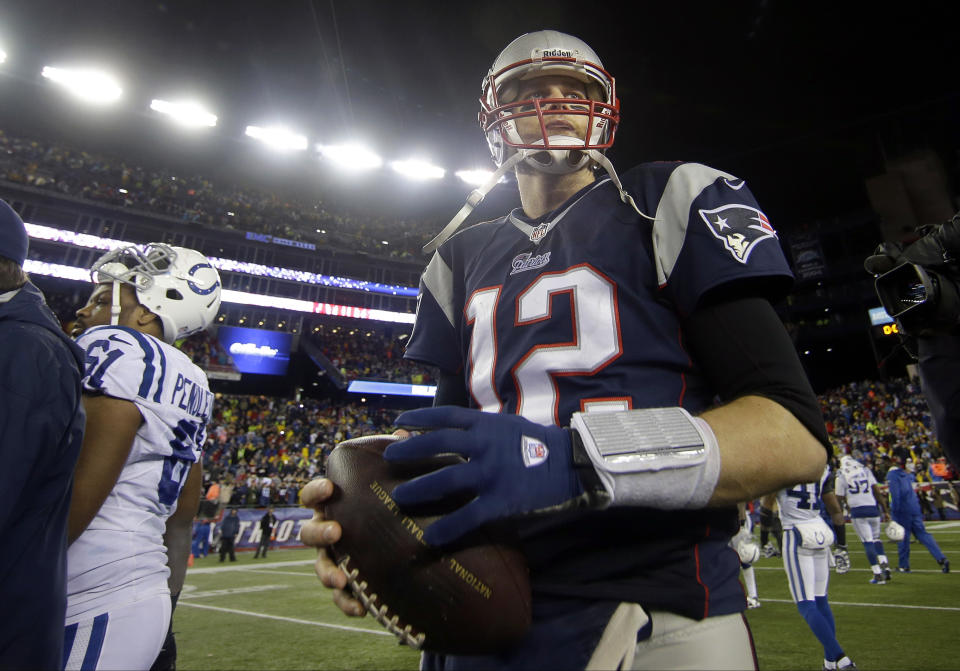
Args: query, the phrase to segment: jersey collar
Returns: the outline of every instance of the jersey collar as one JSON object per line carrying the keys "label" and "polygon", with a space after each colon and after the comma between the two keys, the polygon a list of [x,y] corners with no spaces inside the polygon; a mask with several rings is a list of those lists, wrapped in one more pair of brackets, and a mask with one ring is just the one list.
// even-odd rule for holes
{"label": "jersey collar", "polygon": [[522,208],[515,208],[508,216],[509,222],[514,226],[526,237],[537,245],[567,213],[586,196],[601,185],[611,181],[609,177],[604,177],[584,187],[566,201],[563,205],[535,220],[528,217],[524,214]]}

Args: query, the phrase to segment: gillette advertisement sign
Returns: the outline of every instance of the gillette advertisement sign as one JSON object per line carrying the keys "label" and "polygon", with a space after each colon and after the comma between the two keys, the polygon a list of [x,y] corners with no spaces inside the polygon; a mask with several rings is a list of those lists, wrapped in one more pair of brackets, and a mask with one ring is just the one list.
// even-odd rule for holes
{"label": "gillette advertisement sign", "polygon": [[240,327],[222,326],[218,329],[217,336],[220,343],[229,353],[233,360],[237,369],[242,373],[274,375],[285,375],[289,363],[292,337],[290,333]]}

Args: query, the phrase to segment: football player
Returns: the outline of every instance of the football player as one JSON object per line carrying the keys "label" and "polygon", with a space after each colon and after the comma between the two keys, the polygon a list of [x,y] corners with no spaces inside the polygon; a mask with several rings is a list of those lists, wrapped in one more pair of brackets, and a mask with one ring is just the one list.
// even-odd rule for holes
{"label": "football player", "polygon": [[769,507],[777,503],[783,530],[782,547],[784,565],[792,597],[801,615],[823,647],[824,652],[823,671],[837,669],[856,669],[855,665],[845,653],[836,638],[835,620],[827,597],[830,549],[835,539],[833,530],[820,514],[821,495],[830,471],[827,466],[817,481],[785,488],[764,498],[764,504]]}
{"label": "football player", "polygon": [[891,579],[891,573],[881,537],[881,523],[887,520],[886,498],[880,490],[874,474],[850,455],[843,455],[840,460],[840,467],[836,479],[836,494],[845,500],[855,531],[863,544],[873,575],[870,581],[873,584],[884,584]]}
{"label": "football player", "polygon": [[65,669],[148,669],[157,657],[169,628],[173,605],[171,598],[182,588],[190,547],[192,520],[198,508],[202,480],[200,457],[213,400],[205,374],[172,344],[207,327],[216,315],[220,304],[220,276],[205,257],[194,250],[154,243],[141,248],[131,245],[106,253],[90,270],[96,284],[87,304],[79,310],[72,334],[86,355],[86,369],[82,380],[87,418],[86,432],[75,475],[69,518],[68,593],[64,650]]}
{"label": "football player", "polygon": [[[770,303],[790,288],[792,277],[773,228],[742,178],[696,163],[646,163],[619,176],[604,152],[613,143],[621,112],[614,79],[587,43],[548,29],[521,35],[504,49],[483,79],[480,122],[498,168],[426,250],[435,251],[423,274],[416,323],[405,357],[436,366],[441,373],[434,407],[402,413],[396,424],[423,432],[388,446],[387,460],[415,459],[440,452],[459,452],[468,460],[405,483],[391,493],[401,507],[452,496],[468,502],[426,528],[425,541],[442,547],[488,522],[506,520],[516,533],[529,566],[533,590],[533,624],[522,644],[501,654],[471,657],[425,654],[422,668],[672,668],[755,668],[737,556],[728,547],[738,529],[736,504],[820,474],[829,444],[819,407],[789,337]],[[504,217],[452,233],[487,190],[512,169],[523,205]],[[318,509],[301,538],[323,549],[343,532],[336,520],[324,520],[318,506],[334,491],[331,482],[319,479],[306,487],[301,500]],[[345,613],[362,614],[362,605],[346,591],[348,577],[321,551],[315,570]]]}
{"label": "football player", "polygon": [[762,547],[763,556],[768,558],[781,556],[781,551],[779,547],[780,540],[782,536],[782,528],[780,524],[780,520],[776,510],[765,507],[761,504],[759,513],[760,521],[760,543]]}
{"label": "football player", "polygon": [[730,545],[737,553],[740,560],[741,571],[745,585],[747,608],[752,609],[759,608],[761,604],[758,595],[755,573],[753,566],[754,562],[761,556],[761,550],[753,535],[753,522],[745,503],[739,503],[738,508],[740,523],[740,529],[732,539]]}

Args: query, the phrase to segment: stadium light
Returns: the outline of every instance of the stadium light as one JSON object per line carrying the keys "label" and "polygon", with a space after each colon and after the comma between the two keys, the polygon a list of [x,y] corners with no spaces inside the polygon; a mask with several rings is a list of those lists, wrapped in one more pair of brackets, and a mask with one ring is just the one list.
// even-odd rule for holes
{"label": "stadium light", "polygon": [[105,104],[114,102],[122,96],[122,90],[116,80],[107,73],[93,69],[75,68],[62,68],[46,66],[42,69],[41,76],[61,85],[76,96],[88,102],[99,104]]}
{"label": "stadium light", "polygon": [[0,64],[4,63],[6,61],[7,57],[7,53],[1,48],[0,49]]}
{"label": "stadium light", "polygon": [[[221,293],[222,302],[250,306],[277,309],[365,320],[379,321],[413,325],[415,314],[295,299],[223,289]],[[27,273],[90,283],[92,280],[89,269],[26,259],[23,268]],[[240,320],[241,325],[248,318],[244,315]]]}
{"label": "stadium light", "polygon": [[337,145],[317,145],[318,150],[324,158],[328,159],[342,168],[352,171],[358,171],[375,169],[382,166],[384,160],[378,155],[360,144],[349,143]]}
{"label": "stadium light", "polygon": [[[493,174],[491,170],[473,169],[471,170],[458,170],[455,174],[458,178],[469,185],[478,186],[487,182]],[[500,181],[504,181],[502,177]]]}
{"label": "stadium light", "polygon": [[[279,279],[379,294],[409,297],[416,297],[418,293],[417,287],[409,287],[313,273],[308,271],[271,266],[209,256],[210,263],[218,270]],[[130,243],[124,241],[54,228],[25,222],[28,235],[34,239],[63,243],[79,247],[104,250],[112,250]]]}
{"label": "stadium light", "polygon": [[253,138],[263,142],[272,148],[280,150],[294,150],[298,151],[306,149],[308,144],[305,136],[297,134],[285,128],[279,126],[269,127],[262,127],[250,125],[246,127],[245,134]]}
{"label": "stadium light", "polygon": [[207,126],[212,127],[216,126],[218,117],[206,110],[198,104],[193,102],[172,102],[159,99],[153,99],[150,105],[151,109],[168,116],[175,121],[183,125],[193,127]]}
{"label": "stadium light", "polygon": [[442,179],[447,171],[426,161],[415,159],[400,161],[392,161],[391,166],[394,171],[410,179],[421,181],[425,180]]}

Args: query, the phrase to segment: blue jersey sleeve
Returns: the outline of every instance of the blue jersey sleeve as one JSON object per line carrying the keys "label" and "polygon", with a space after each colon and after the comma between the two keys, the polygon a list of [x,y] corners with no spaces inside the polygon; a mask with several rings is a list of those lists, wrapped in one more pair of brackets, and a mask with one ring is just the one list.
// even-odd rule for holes
{"label": "blue jersey sleeve", "polygon": [[671,298],[682,313],[689,314],[707,292],[731,283],[744,284],[744,280],[763,280],[755,283],[757,295],[778,299],[792,284],[793,276],[780,245],[777,233],[744,181],[727,173],[696,163],[675,165],[670,173],[656,207],[653,235],[659,285]]}
{"label": "blue jersey sleeve", "polygon": [[462,310],[456,295],[454,278],[450,263],[446,256],[454,237],[440,250],[436,252],[421,277],[415,325],[403,357],[438,367],[446,372],[455,373],[462,369],[462,360],[458,345],[458,332],[459,316]]}

